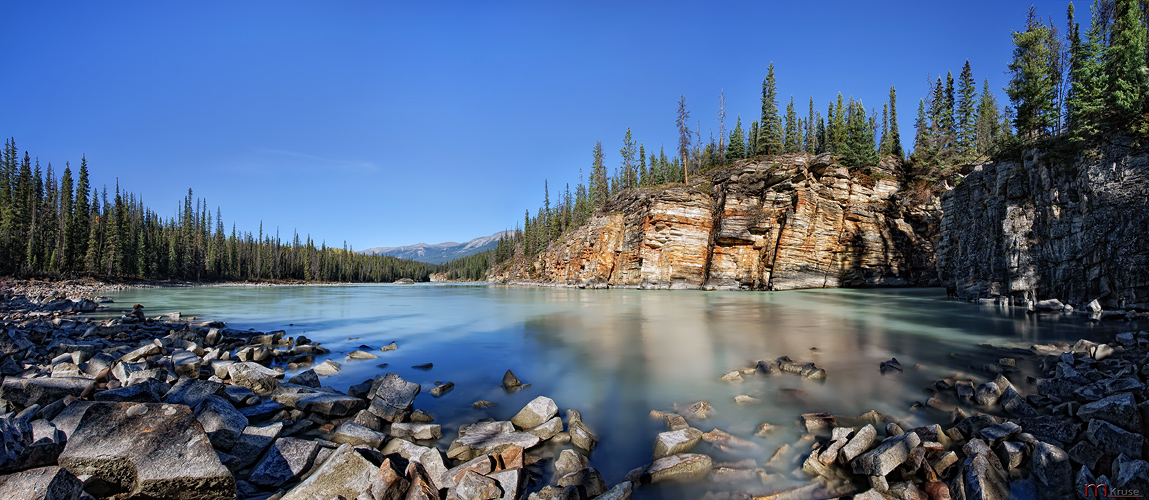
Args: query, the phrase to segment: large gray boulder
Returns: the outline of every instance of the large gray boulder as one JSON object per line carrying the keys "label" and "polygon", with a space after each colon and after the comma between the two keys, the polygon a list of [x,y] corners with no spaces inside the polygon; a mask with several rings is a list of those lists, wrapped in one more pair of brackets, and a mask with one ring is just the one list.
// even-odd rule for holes
{"label": "large gray boulder", "polygon": [[531,429],[539,426],[556,416],[558,412],[558,408],[555,402],[551,399],[545,396],[540,396],[531,401],[514,416],[511,421],[514,425],[520,429]]}
{"label": "large gray boulder", "polygon": [[653,459],[657,459],[676,454],[690,451],[702,438],[703,433],[699,429],[689,428],[684,429],[659,433],[656,438],[654,448]]}
{"label": "large gray boulder", "polygon": [[365,406],[364,400],[338,393],[317,392],[300,396],[294,403],[294,408],[304,411],[317,413],[329,418],[345,417],[353,414]]}
{"label": "large gray boulder", "polygon": [[280,434],[284,426],[283,422],[277,422],[264,426],[247,426],[233,446],[228,452],[237,460],[232,470],[242,469],[254,463]]}
{"label": "large gray boulder", "polygon": [[331,441],[337,443],[345,443],[353,445],[365,445],[375,449],[381,447],[387,436],[383,433],[371,429],[353,422],[348,421],[341,424],[332,436]]}
{"label": "large gray boulder", "polygon": [[234,407],[228,400],[216,395],[210,395],[201,402],[195,409],[196,419],[202,426],[214,446],[222,450],[230,450],[242,434],[249,423],[247,418]]}
{"label": "large gray boulder", "polygon": [[235,478],[221,463],[207,436],[187,406],[167,404],[115,403],[96,403],[89,405],[59,458],[59,465],[77,476],[90,475],[128,491],[132,496],[186,500],[207,500],[235,498]]}
{"label": "large gray boulder", "polygon": [[1086,438],[1099,449],[1114,456],[1123,454],[1131,458],[1140,459],[1144,438],[1139,434],[1131,433],[1103,420],[1091,420],[1085,433]]}
{"label": "large gray boulder", "polygon": [[210,396],[215,396],[226,397],[226,386],[222,383],[206,380],[200,380],[188,378],[181,378],[167,393],[164,398],[164,402],[172,404],[182,404],[194,408]]}
{"label": "large gray boulder", "polygon": [[1032,469],[1032,478],[1038,492],[1038,498],[1045,500],[1049,500],[1072,497],[1073,483],[1073,475],[1069,455],[1059,447],[1045,442],[1038,442],[1033,448],[1031,459]]}
{"label": "large gray boulder", "polygon": [[373,383],[369,397],[371,401],[368,407],[369,411],[379,417],[389,422],[400,422],[405,418],[413,404],[414,399],[421,390],[419,383],[406,381],[396,374],[388,373],[381,378],[377,378]]}
{"label": "large gray boulder", "polygon": [[918,435],[912,431],[903,434],[887,438],[875,448],[859,456],[850,463],[854,473],[869,476],[885,476],[909,457],[910,450],[919,445],[921,441]]}
{"label": "large gray boulder", "polygon": [[24,379],[13,377],[6,377],[0,385],[0,399],[25,407],[37,404],[44,406],[69,396],[78,397],[82,394],[91,390],[95,384],[95,380],[78,377],[60,377]]}
{"label": "large gray boulder", "polygon": [[240,362],[227,365],[227,372],[233,383],[250,389],[258,394],[268,393],[277,387],[280,379],[284,377],[283,373],[276,371],[253,362]]}
{"label": "large gray boulder", "polygon": [[712,469],[713,465],[711,457],[701,454],[692,454],[686,453],[667,456],[654,461],[647,465],[630,471],[626,477],[627,481],[640,484],[668,481],[692,481],[706,477]]}
{"label": "large gray boulder", "polygon": [[1076,415],[1081,420],[1087,422],[1096,419],[1108,422],[1127,431],[1136,432],[1141,432],[1142,421],[1135,398],[1129,393],[1120,393],[1081,406]]}
{"label": "large gray boulder", "polygon": [[352,500],[371,488],[373,479],[380,469],[363,456],[349,444],[343,444],[310,476],[283,496],[281,500],[302,500],[329,499],[341,497]]}
{"label": "large gray boulder", "polygon": [[287,437],[277,439],[253,470],[248,480],[252,483],[270,487],[286,484],[294,480],[311,467],[320,447],[319,443],[313,441]]}
{"label": "large gray boulder", "polygon": [[396,438],[389,441],[381,451],[384,455],[397,454],[408,461],[421,464],[436,489],[441,488],[440,481],[448,471],[447,467],[438,449],[420,446],[403,439]]}
{"label": "large gray boulder", "polygon": [[80,497],[83,492],[83,483],[70,472],[58,466],[35,468],[0,477],[0,498],[14,500],[72,500]]}
{"label": "large gray boulder", "polygon": [[466,461],[481,455],[498,453],[512,446],[517,446],[527,449],[537,445],[540,441],[538,436],[525,432],[515,432],[513,423],[504,421],[482,422],[459,427],[460,436],[451,444],[447,454],[448,458]]}

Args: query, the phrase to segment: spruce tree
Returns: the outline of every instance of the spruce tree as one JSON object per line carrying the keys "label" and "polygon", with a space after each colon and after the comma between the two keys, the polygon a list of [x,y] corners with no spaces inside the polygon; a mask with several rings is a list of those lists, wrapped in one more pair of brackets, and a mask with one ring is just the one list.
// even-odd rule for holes
{"label": "spruce tree", "polygon": [[792,96],[786,110],[785,121],[785,139],[782,151],[788,153],[792,153],[797,152],[800,147],[800,140],[798,130],[797,115],[794,106],[793,98]]}
{"label": "spruce tree", "polygon": [[889,133],[889,114],[888,103],[884,103],[883,106],[880,141],[879,142],[879,156],[884,157],[891,155],[891,149]]}
{"label": "spruce tree", "polygon": [[607,177],[606,168],[603,162],[603,151],[601,141],[597,141],[592,152],[593,157],[592,168],[589,181],[590,187],[590,192],[591,210],[602,207],[605,203],[609,196],[609,186]]}
{"label": "spruce tree", "polygon": [[1115,17],[1110,34],[1110,43],[1105,52],[1105,74],[1107,78],[1106,106],[1112,113],[1112,126],[1124,127],[1140,116],[1145,107],[1145,100],[1149,94],[1145,72],[1146,58],[1145,54],[1147,37],[1145,25],[1142,20],[1141,8],[1136,0],[1115,0]]}
{"label": "spruce tree", "polygon": [[839,91],[831,120],[831,141],[833,152],[840,154],[844,153],[844,149],[848,138],[847,120],[852,119],[847,112],[847,108],[844,103],[842,94]]}
{"label": "spruce tree", "polygon": [[635,162],[636,148],[636,144],[632,136],[630,128],[628,126],[624,139],[623,147],[619,150],[621,158],[622,184],[623,189],[634,187],[637,185],[637,175]]}
{"label": "spruce tree", "polygon": [[1026,141],[1031,141],[1048,135],[1055,122],[1056,114],[1054,103],[1056,90],[1049,63],[1050,57],[1050,48],[1048,44],[1048,28],[1037,19],[1034,9],[1031,5],[1025,31],[1013,33],[1015,47],[1013,59],[1009,65],[1011,80],[1006,90],[1015,109],[1016,115],[1014,121],[1019,135]]}
{"label": "spruce tree", "polygon": [[[1103,116],[1106,110],[1106,90],[1108,86],[1102,69],[1103,39],[1103,29],[1099,19],[1099,14],[1095,11],[1092,17],[1090,28],[1083,42],[1078,38],[1070,42],[1077,45],[1071,60],[1071,82],[1067,100],[1067,117],[1070,139],[1073,143],[1080,144],[1093,138],[1099,134]],[[1080,30],[1074,30],[1075,35]]]}
{"label": "spruce tree", "polygon": [[816,153],[821,154],[827,152],[827,132],[825,124],[825,120],[819,113],[817,119],[817,123],[816,140],[817,146]]}
{"label": "spruce tree", "polygon": [[761,106],[761,116],[759,132],[759,140],[755,152],[760,155],[769,154],[777,154],[783,150],[783,133],[781,120],[778,113],[777,104],[777,90],[773,63],[769,63],[767,75],[763,82]]}
{"label": "spruce tree", "polygon": [[759,132],[759,126],[758,121],[754,121],[751,125],[748,137],[747,157],[754,157],[758,149],[758,145],[760,141]]}
{"label": "spruce tree", "polygon": [[740,116],[738,115],[735,128],[731,131],[726,152],[726,158],[728,162],[744,158],[746,157],[744,139]]}
{"label": "spruce tree", "polygon": [[689,182],[688,171],[689,149],[691,144],[692,132],[689,127],[688,123],[690,114],[687,108],[686,101],[684,95],[680,95],[680,99],[678,105],[676,125],[679,131],[678,150],[678,154],[682,161],[683,175],[683,182]]}
{"label": "spruce tree", "polygon": [[976,125],[975,154],[980,155],[988,154],[996,142],[998,137],[1000,126],[1000,115],[998,103],[989,85],[988,79],[984,79],[983,86],[977,112]]}
{"label": "spruce tree", "polygon": [[897,119],[898,117],[896,105],[896,91],[893,85],[890,89],[889,99],[890,117],[890,126],[891,130],[890,137],[890,154],[900,159],[904,157],[904,153],[900,137],[900,133]]}
{"label": "spruce tree", "polygon": [[967,59],[959,78],[957,113],[958,141],[957,147],[959,155],[965,157],[974,153],[976,137],[976,84],[973,78],[970,64]]}
{"label": "spruce tree", "polygon": [[915,122],[915,130],[914,155],[919,163],[928,163],[932,160],[934,139],[930,122],[926,112],[926,104],[924,99],[919,101],[917,118]]}
{"label": "spruce tree", "polygon": [[879,160],[875,146],[874,135],[870,120],[867,119],[865,108],[860,101],[855,103],[852,99],[847,111],[850,115],[848,137],[842,157],[842,163],[850,167],[865,167],[877,165]]}
{"label": "spruce tree", "polygon": [[811,95],[809,102],[808,114],[806,118],[805,144],[803,150],[810,153],[817,151],[818,147],[816,133],[816,123],[813,97]]}

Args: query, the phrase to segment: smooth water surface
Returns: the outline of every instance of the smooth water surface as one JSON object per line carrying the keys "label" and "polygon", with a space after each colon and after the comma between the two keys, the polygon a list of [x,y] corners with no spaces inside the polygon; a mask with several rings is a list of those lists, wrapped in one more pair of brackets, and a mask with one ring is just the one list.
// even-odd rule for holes
{"label": "smooth water surface", "polygon": [[[112,295],[115,310],[140,301],[150,316],[175,310],[202,320],[225,320],[232,329],[286,330],[289,336],[304,335],[330,349],[344,370],[322,382],[343,391],[349,386],[390,370],[423,386],[415,407],[435,413],[444,427],[439,447],[445,451],[460,425],[486,417],[509,419],[528,401],[541,394],[553,398],[561,408],[576,408],[601,440],[591,459],[609,485],[621,480],[627,471],[649,462],[655,435],[665,427],[648,416],[651,409],[671,410],[673,405],[706,399],[716,407],[716,417],[696,426],[707,432],[714,426],[761,442],[763,450],[751,456],[763,464],[780,444],[797,439],[801,413],[815,411],[854,415],[873,409],[914,423],[945,419],[943,415],[910,412],[911,403],[930,397],[923,389],[939,378],[956,374],[977,379],[978,367],[998,359],[977,345],[984,343],[1074,341],[1080,338],[1100,338],[1133,328],[1124,322],[1088,323],[1084,317],[1058,314],[1028,315],[1022,309],[970,304],[946,299],[942,289],[828,290],[759,292],[641,291],[427,284],[251,287],[230,286],[126,290]],[[740,385],[719,381],[724,373],[785,354],[800,363],[814,362],[829,373],[825,383],[803,380],[796,375],[750,376]],[[507,368],[532,387],[509,395],[498,387]],[[376,349],[378,361],[345,360],[345,354],[363,344]],[[766,421],[786,429],[766,440],[751,437],[755,428]],[[895,356],[906,369],[904,373],[881,376],[878,364]],[[428,393],[437,381],[453,381],[457,388],[438,399]],[[742,393],[763,399],[759,406],[736,406],[732,399]],[[472,410],[472,403],[481,398],[499,403],[489,410]],[[399,350],[381,353],[378,348],[394,340]],[[411,366],[434,363],[427,372]]]}

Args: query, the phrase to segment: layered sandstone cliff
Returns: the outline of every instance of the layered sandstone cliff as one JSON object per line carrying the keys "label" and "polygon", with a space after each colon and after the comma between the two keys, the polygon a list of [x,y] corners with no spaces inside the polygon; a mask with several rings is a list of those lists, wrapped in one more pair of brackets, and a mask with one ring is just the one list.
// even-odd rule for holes
{"label": "layered sandstone cliff", "polygon": [[869,176],[853,176],[830,155],[794,154],[741,163],[706,173],[687,186],[627,190],[614,198],[585,225],[564,235],[533,260],[517,260],[512,267],[495,270],[489,279],[502,282],[526,281],[579,286],[777,290],[803,288],[937,285],[933,249],[941,214],[936,206],[915,206],[905,200],[891,164],[876,168]]}
{"label": "layered sandstone cliff", "polygon": [[944,215],[937,253],[938,272],[945,285],[965,299],[1001,297],[1013,302],[1054,298],[1080,307],[1097,298],[1102,307],[1149,309],[1149,149],[1133,149],[1127,144],[1111,144],[1092,154],[1068,163],[1030,152],[1021,162],[987,163],[976,168],[965,177],[962,183],[943,196]]}

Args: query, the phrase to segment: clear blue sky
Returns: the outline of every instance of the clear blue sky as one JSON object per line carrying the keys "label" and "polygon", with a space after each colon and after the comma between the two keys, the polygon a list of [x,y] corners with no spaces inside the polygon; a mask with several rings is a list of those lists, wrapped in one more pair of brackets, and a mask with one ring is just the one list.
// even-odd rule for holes
{"label": "clear blue sky", "polygon": [[[719,92],[725,90],[729,129],[739,113],[746,125],[758,116],[761,83],[769,62],[775,63],[782,109],[792,94],[803,116],[811,95],[820,111],[840,91],[880,110],[891,85],[898,89],[902,143],[911,148],[917,101],[927,92],[927,75],[958,73],[967,58],[979,83],[987,76],[1004,104],[1005,68],[1012,51],[1010,30],[1022,28],[1029,2],[925,2],[919,0],[887,3],[847,1],[765,2],[732,1],[572,2],[12,2],[0,22],[0,133],[57,170],[87,154],[95,186],[116,184],[142,195],[147,205],[168,218],[189,187],[241,230],[278,230],[288,240],[294,228],[336,247],[346,241],[355,248],[465,240],[513,227],[541,204],[544,179],[549,179],[552,197],[589,168],[594,140],[602,140],[613,170],[627,126],[647,149],[674,148],[676,100],[682,93],[705,137],[714,129]],[[1066,1],[1038,1],[1037,10],[1063,26]]]}

